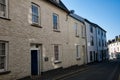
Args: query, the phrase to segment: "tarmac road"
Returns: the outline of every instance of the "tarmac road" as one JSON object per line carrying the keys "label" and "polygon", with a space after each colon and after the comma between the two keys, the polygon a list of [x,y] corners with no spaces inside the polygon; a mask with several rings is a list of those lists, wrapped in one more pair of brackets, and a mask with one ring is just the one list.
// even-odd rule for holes
{"label": "tarmac road", "polygon": [[93,65],[89,67],[88,68],[87,70],[79,72],[80,73],[73,74],[60,79],[58,80],[120,80],[120,60],[110,60],[112,61],[107,61],[94,65]]}

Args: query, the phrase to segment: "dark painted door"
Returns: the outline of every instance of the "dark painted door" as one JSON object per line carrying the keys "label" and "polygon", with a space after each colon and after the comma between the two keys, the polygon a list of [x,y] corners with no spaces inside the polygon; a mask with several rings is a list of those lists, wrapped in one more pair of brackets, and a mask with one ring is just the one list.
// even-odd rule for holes
{"label": "dark painted door", "polygon": [[36,50],[31,50],[31,74],[34,75],[38,75],[38,51]]}

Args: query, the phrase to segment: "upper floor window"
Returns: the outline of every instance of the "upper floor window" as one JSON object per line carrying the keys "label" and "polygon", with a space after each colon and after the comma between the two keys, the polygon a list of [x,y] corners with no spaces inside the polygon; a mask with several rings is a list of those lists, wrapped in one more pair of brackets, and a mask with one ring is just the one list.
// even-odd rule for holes
{"label": "upper floor window", "polygon": [[81,31],[82,29],[81,33],[82,31],[82,37],[85,37],[85,31],[86,33],[85,29],[85,25],[84,27],[83,25]]}
{"label": "upper floor window", "polygon": [[3,41],[0,41],[0,72],[2,72],[6,70],[7,62],[6,64],[7,60],[7,47],[8,43]]}
{"label": "upper floor window", "polygon": [[76,45],[76,58],[80,58],[80,45]]}
{"label": "upper floor window", "polygon": [[53,29],[58,30],[59,29],[58,16],[57,14],[53,13]]}
{"label": "upper floor window", "polygon": [[92,47],[93,45],[94,47],[94,38],[95,37],[91,36],[91,43],[90,41]]}
{"label": "upper floor window", "polygon": [[78,37],[79,37],[79,33],[78,24],[76,23],[74,24],[75,30],[75,36]]}
{"label": "upper floor window", "polygon": [[103,37],[103,32],[101,30],[101,34]]}
{"label": "upper floor window", "polygon": [[32,10],[32,23],[35,24],[40,24],[40,19],[39,12],[40,14],[39,10],[39,6],[33,3],[32,4],[31,8]]}
{"label": "upper floor window", "polygon": [[100,30],[98,28],[98,34],[100,34]]}
{"label": "upper floor window", "polygon": [[93,28],[94,27],[90,26],[90,32],[93,33]]}
{"label": "upper floor window", "polygon": [[104,33],[104,37],[106,38],[106,33]]}
{"label": "upper floor window", "polygon": [[99,38],[99,45],[101,48],[101,40]]}
{"label": "upper floor window", "polygon": [[8,17],[8,11],[7,6],[8,8],[7,0],[0,0],[0,17]]}
{"label": "upper floor window", "polygon": [[102,40],[102,46],[104,46],[104,40]]}

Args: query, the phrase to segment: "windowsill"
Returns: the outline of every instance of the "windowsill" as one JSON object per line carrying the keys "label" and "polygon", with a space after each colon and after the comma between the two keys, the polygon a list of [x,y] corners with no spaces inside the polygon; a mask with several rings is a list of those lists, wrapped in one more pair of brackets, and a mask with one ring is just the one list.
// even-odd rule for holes
{"label": "windowsill", "polygon": [[0,15],[0,19],[9,20],[10,22],[11,19],[5,17],[1,17]]}
{"label": "windowsill", "polygon": [[42,28],[43,27],[38,24],[32,23],[31,26],[38,27],[38,28]]}
{"label": "windowsill", "polygon": [[63,62],[60,61],[54,61],[54,64],[59,64]]}
{"label": "windowsill", "polygon": [[76,60],[81,60],[81,58],[76,58]]}
{"label": "windowsill", "polygon": [[54,32],[59,32],[61,31],[57,29],[53,29]]}
{"label": "windowsill", "polygon": [[2,71],[4,72],[0,72],[0,75],[8,74],[12,71]]}

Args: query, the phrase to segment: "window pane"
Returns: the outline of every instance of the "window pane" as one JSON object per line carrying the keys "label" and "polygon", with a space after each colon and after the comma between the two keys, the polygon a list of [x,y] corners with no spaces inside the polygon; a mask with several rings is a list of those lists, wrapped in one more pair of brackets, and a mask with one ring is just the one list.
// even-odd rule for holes
{"label": "window pane", "polygon": [[0,43],[0,55],[5,55],[5,43]]}
{"label": "window pane", "polygon": [[90,51],[90,61],[92,61],[92,51]]}
{"label": "window pane", "polygon": [[32,5],[32,22],[35,23],[39,23],[39,9],[38,11],[39,7],[37,5],[33,4]]}
{"label": "window pane", "polygon": [[[5,11],[5,5],[1,4],[0,5],[0,11],[6,12]],[[2,13],[1,12],[1,14],[2,14]]]}
{"label": "window pane", "polygon": [[53,29],[58,29],[58,16],[54,14],[53,15]]}
{"label": "window pane", "polygon": [[5,50],[0,50],[0,56],[3,55],[5,55]]}
{"label": "window pane", "polygon": [[80,45],[77,45],[76,48],[76,57],[79,58],[80,58]]}
{"label": "window pane", "polygon": [[38,23],[38,16],[32,15],[32,22]]}
{"label": "window pane", "polygon": [[85,37],[85,28],[86,27],[82,26],[82,32],[81,30],[82,34],[82,37]]}
{"label": "window pane", "polygon": [[32,13],[37,16],[38,16],[38,7],[33,5],[32,6]]}
{"label": "window pane", "polygon": [[78,48],[78,46],[76,46],[77,57],[79,57]]}
{"label": "window pane", "polygon": [[77,23],[74,24],[75,32],[75,36],[79,36],[79,32],[78,25]]}
{"label": "window pane", "polygon": [[1,5],[2,4],[5,4],[5,0],[0,0]]}
{"label": "window pane", "polygon": [[4,69],[5,67],[5,57],[0,57],[0,69]]}
{"label": "window pane", "polygon": [[58,46],[54,46],[54,48],[55,60],[59,60],[59,47]]}
{"label": "window pane", "polygon": [[5,43],[0,43],[0,50],[5,50]]}
{"label": "window pane", "polygon": [[90,32],[93,33],[93,28],[94,27],[90,26]]}
{"label": "window pane", "polygon": [[6,59],[6,43],[2,41],[0,41],[0,69],[5,69]]}
{"label": "window pane", "polygon": [[6,8],[5,0],[0,0],[0,16],[3,16],[1,17],[5,16]]}

